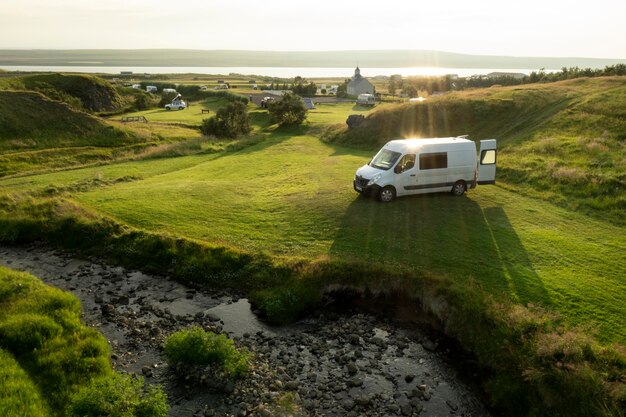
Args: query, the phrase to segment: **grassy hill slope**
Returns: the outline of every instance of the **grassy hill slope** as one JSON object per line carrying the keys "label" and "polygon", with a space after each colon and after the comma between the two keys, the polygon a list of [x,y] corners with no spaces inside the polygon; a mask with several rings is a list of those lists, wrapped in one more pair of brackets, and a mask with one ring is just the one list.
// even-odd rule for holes
{"label": "grassy hill slope", "polygon": [[[105,338],[94,329],[86,326],[80,321],[81,309],[79,301],[71,294],[46,285],[31,275],[0,267],[0,413],[4,416],[76,416],[71,404],[81,400],[81,390],[104,381],[111,381],[110,387],[120,383],[120,390],[129,390],[125,380],[114,372],[109,361],[109,347]],[[140,400],[164,403],[164,396],[157,394],[161,390],[151,391],[125,392],[124,398],[116,398],[116,393],[110,388],[98,392],[101,397],[93,402],[106,401],[109,410],[114,414],[124,409],[124,415],[162,417],[167,411],[146,413],[146,406],[137,403],[139,398],[133,400],[133,395],[144,397]],[[92,415],[102,415],[95,408]],[[166,405],[162,404],[161,409],[166,410]]]}
{"label": "grassy hill slope", "polygon": [[52,99],[67,102],[77,108],[95,112],[115,111],[123,107],[123,101],[116,89],[103,79],[96,76],[75,74],[40,74],[0,79],[0,89],[4,89],[38,91]]}
{"label": "grassy hill slope", "polygon": [[0,151],[18,150],[22,147],[39,149],[53,147],[85,145],[106,146],[117,145],[121,142],[127,143],[131,138],[126,134],[105,124],[102,120],[83,112],[74,109],[65,103],[52,100],[40,93],[25,91],[0,91],[0,121],[2,128],[0,132]]}
{"label": "grassy hill slope", "polygon": [[539,84],[511,87],[497,87],[461,92],[430,98],[421,103],[410,103],[386,107],[369,115],[361,127],[349,130],[343,125],[337,125],[326,132],[325,139],[330,142],[374,150],[393,138],[453,136],[467,134],[474,140],[493,138],[499,139],[498,178],[529,194],[547,199],[566,207],[611,220],[620,224],[626,224],[623,214],[626,210],[626,112],[626,77],[605,77],[593,79],[578,79],[549,84]]}
{"label": "grassy hill slope", "polygon": [[128,131],[110,126],[100,118],[78,110],[65,103],[53,100],[38,92],[5,90],[0,92],[0,176],[33,170],[40,170],[47,167],[69,166],[101,159],[109,159],[112,149],[138,144],[146,140]]}

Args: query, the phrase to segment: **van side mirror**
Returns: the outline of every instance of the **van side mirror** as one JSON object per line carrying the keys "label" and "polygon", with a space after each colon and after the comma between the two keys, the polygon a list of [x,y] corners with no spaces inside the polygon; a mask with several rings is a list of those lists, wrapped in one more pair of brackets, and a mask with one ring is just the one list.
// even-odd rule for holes
{"label": "van side mirror", "polygon": [[400,174],[402,171],[402,167],[400,163],[398,164],[394,167],[394,173],[396,174]]}

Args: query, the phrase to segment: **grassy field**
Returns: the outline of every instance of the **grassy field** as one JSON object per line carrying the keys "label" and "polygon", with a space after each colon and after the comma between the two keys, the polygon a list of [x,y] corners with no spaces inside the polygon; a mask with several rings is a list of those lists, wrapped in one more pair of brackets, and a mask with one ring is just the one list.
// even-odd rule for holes
{"label": "grassy field", "polygon": [[[626,345],[626,232],[619,209],[624,200],[624,112],[612,104],[626,99],[624,79],[609,78],[510,88],[477,90],[426,101],[426,105],[383,105],[370,110],[347,103],[318,105],[302,127],[280,128],[270,123],[267,112],[249,103],[248,107],[254,129],[251,137],[230,142],[199,137],[196,128],[205,116],[198,110],[204,105],[213,112],[226,103],[221,97],[195,103],[185,111],[150,110],[133,114],[151,118],[149,124],[124,124],[115,119],[107,122],[147,142],[154,137],[166,144],[141,158],[100,165],[0,179],[0,219],[10,232],[1,235],[8,240],[15,229],[37,237],[36,229],[46,229],[45,236],[80,245],[93,236],[99,248],[125,262],[131,257],[154,269],[171,268],[178,280],[223,286],[232,278],[265,308],[293,318],[313,301],[324,283],[360,282],[375,284],[381,273],[419,285],[421,281],[449,283],[443,292],[460,314],[469,313],[456,336],[499,378],[517,375],[494,391],[500,405],[510,403],[504,392],[521,392],[531,404],[537,398],[522,387],[528,383],[538,388],[540,407],[550,406],[550,396],[541,387],[586,390],[602,378],[603,393],[613,392],[607,384],[623,380],[624,358],[607,348],[611,341]],[[459,199],[446,194],[406,197],[387,205],[358,196],[351,188],[355,170],[369,160],[385,136],[413,131],[431,135],[471,133],[473,138],[495,137],[499,138],[499,185],[481,186]],[[366,114],[370,129],[343,133],[341,126],[350,114]],[[574,332],[558,324],[534,306],[542,306],[561,314],[567,324],[580,327]],[[542,188],[541,178],[574,177],[582,171],[585,177],[572,183],[558,181]],[[521,312],[509,299],[530,307]],[[63,153],[53,148],[42,150],[58,157]],[[95,213],[106,215],[112,222],[100,219]],[[599,197],[607,204],[589,203]],[[494,349],[492,339],[504,344]],[[602,410],[601,399],[593,410]],[[120,222],[138,229],[119,227]],[[603,342],[598,346],[589,335]],[[53,224],[48,229],[41,219]]]}
{"label": "grassy field", "polygon": [[[461,200],[442,195],[404,198],[391,205],[381,205],[358,197],[350,187],[354,171],[371,157],[372,153],[320,142],[311,132],[319,132],[324,126],[344,122],[349,114],[366,114],[372,110],[345,103],[319,106],[309,114],[308,126],[292,129],[278,129],[267,121],[266,112],[250,106],[253,124],[268,137],[260,143],[235,152],[137,161],[0,181],[2,191],[61,189],[84,191],[73,196],[81,203],[134,226],[276,255],[315,258],[357,259],[412,267],[447,274],[459,280],[475,279],[491,292],[503,292],[524,303],[536,303],[555,308],[577,324],[593,324],[603,340],[626,341],[626,327],[622,319],[626,314],[626,257],[621,251],[626,245],[623,228],[554,206],[544,201],[522,196],[510,187],[480,187]],[[200,122],[203,116],[192,108],[187,111],[150,110],[141,113],[161,120],[159,125],[166,129],[176,123],[191,124]],[[222,104],[221,98],[203,104],[213,111]]]}
{"label": "grassy field", "polygon": [[129,224],[147,229],[279,255],[315,258],[357,259],[418,268],[443,273],[463,281],[473,278],[494,293],[503,292],[524,303],[535,303],[555,308],[576,324],[594,324],[603,340],[626,341],[626,327],[622,319],[626,314],[626,257],[622,250],[626,243],[623,228],[592,219],[499,187],[480,187],[461,200],[445,195],[408,197],[386,206],[358,197],[351,188],[351,180],[356,168],[368,160],[370,153],[324,144],[314,137],[287,130],[276,130],[263,143],[229,154],[199,155],[171,159],[140,161],[1,181],[3,190],[30,189],[88,184],[94,177],[104,181],[129,176],[139,180],[94,189],[74,195],[81,203]]}

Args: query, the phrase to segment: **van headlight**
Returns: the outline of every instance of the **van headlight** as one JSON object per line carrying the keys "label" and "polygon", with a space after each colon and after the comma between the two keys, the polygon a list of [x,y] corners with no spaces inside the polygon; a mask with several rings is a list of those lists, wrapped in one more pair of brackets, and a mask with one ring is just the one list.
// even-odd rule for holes
{"label": "van headlight", "polygon": [[380,174],[376,174],[371,178],[367,184],[369,186],[373,185],[375,183],[380,179],[382,175]]}

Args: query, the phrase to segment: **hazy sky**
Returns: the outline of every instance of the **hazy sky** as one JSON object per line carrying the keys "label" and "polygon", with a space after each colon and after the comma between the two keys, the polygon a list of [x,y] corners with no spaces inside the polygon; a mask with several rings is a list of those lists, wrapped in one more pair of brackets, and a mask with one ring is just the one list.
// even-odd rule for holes
{"label": "hazy sky", "polygon": [[474,54],[526,56],[565,56],[615,58],[626,58],[626,0],[596,0],[588,3],[569,0],[524,0],[520,1],[492,0],[404,0],[347,0],[300,1],[296,0],[34,0],[0,0],[0,49],[155,48],[292,50],[401,49],[429,49]]}

